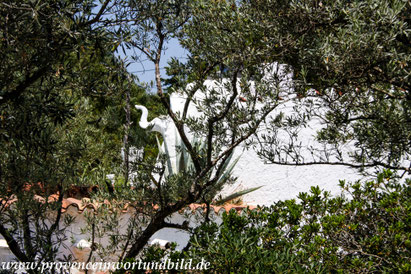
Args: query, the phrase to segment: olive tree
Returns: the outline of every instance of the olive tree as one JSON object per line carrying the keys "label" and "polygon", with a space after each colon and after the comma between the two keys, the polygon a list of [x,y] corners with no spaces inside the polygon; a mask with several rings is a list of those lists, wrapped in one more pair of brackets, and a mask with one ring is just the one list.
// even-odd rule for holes
{"label": "olive tree", "polygon": [[0,52],[2,61],[0,67],[0,175],[0,233],[17,259],[24,262],[41,261],[53,261],[59,258],[58,250],[62,241],[67,237],[64,232],[64,227],[72,220],[62,215],[62,200],[68,187],[79,183],[79,159],[83,155],[87,145],[73,130],[72,119],[78,112],[80,98],[95,97],[101,92],[107,91],[108,85],[100,75],[111,76],[122,69],[112,63],[112,57],[107,50],[110,39],[107,32],[96,26],[108,8],[109,1],[104,1],[94,13],[95,4],[89,1],[16,1],[6,0],[0,2]]}
{"label": "olive tree", "polygon": [[[285,79],[290,69],[286,66],[274,66],[267,57],[270,51],[266,44],[256,39],[254,26],[248,22],[248,18],[244,14],[246,6],[234,1],[124,1],[117,8],[115,22],[112,33],[122,33],[118,40],[135,53],[133,60],[147,59],[154,64],[156,94],[159,98],[169,120],[175,127],[181,143],[178,148],[185,152],[190,160],[190,167],[176,174],[165,174],[165,165],[156,165],[157,156],[144,158],[134,163],[137,172],[134,189],[120,196],[140,208],[132,219],[130,231],[123,239],[124,258],[134,258],[140,253],[154,234],[161,229],[168,227],[180,229],[188,229],[187,224],[169,223],[168,217],[192,203],[205,203],[208,207],[222,186],[234,179],[221,180],[235,148],[249,140],[258,130],[262,124],[275,109],[293,99],[293,90]],[[161,79],[160,62],[168,40],[177,37],[189,54],[187,62],[183,63],[173,59],[167,69],[170,78],[164,81]],[[169,101],[169,97],[172,92],[178,93],[185,99],[182,112],[175,112]],[[191,116],[188,109],[196,109],[198,116]],[[167,156],[160,161],[167,162]]]}
{"label": "olive tree", "polygon": [[[337,164],[362,169],[373,167],[378,169],[387,168],[404,172],[410,172],[410,142],[411,138],[410,103],[410,71],[409,67],[410,55],[410,1],[276,1],[244,1],[249,19],[260,39],[271,48],[271,56],[279,62],[292,66],[294,88],[300,98],[298,114],[294,114],[294,118],[304,115],[317,120],[321,125],[315,138],[324,146],[311,149],[300,145],[297,133],[292,136],[287,143],[279,143],[277,133],[260,138],[260,155],[269,162],[284,165]],[[291,123],[291,127],[295,133],[304,123]],[[281,131],[275,123],[268,127],[276,133]],[[347,145],[352,147],[350,152],[344,149]]]}

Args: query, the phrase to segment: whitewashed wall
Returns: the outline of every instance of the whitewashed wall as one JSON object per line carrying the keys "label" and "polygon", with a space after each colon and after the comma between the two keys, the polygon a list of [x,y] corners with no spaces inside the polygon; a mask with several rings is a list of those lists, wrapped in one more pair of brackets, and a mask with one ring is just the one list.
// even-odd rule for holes
{"label": "whitewashed wall", "polygon": [[[235,149],[235,157],[232,159],[240,158],[233,171],[233,175],[238,178],[235,184],[225,187],[222,194],[227,195],[237,191],[258,186],[264,186],[257,190],[242,197],[245,204],[254,205],[269,205],[279,200],[296,198],[299,192],[306,192],[310,190],[311,186],[317,186],[334,194],[340,193],[340,189],[338,185],[339,180],[345,179],[349,181],[354,181],[363,177],[353,169],[345,166],[325,165],[299,166],[287,166],[281,165],[265,164],[263,160],[258,157],[256,152],[252,149],[245,149],[244,144]],[[306,145],[318,145],[314,139],[314,134],[322,126],[316,121],[311,121],[308,127],[300,131],[299,139]],[[173,111],[182,113],[184,106],[185,98],[175,93],[170,96],[171,104]],[[293,107],[292,103],[287,103],[275,110],[271,116],[280,111],[287,113],[291,112]],[[193,116],[199,115],[194,105],[190,105],[188,113]],[[205,85],[210,87],[214,86],[215,82],[211,80],[207,80]],[[259,130],[260,135],[266,133],[264,130]],[[201,98],[203,95],[199,93],[198,97]]]}

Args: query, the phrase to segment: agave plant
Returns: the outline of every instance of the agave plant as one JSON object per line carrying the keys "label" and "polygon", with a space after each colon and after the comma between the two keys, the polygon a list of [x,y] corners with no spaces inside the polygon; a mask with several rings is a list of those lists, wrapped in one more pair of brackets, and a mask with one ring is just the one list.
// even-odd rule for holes
{"label": "agave plant", "polygon": [[[159,150],[159,157],[163,157],[165,160],[165,169],[164,176],[166,177],[179,174],[180,173],[192,173],[194,170],[194,165],[190,155],[181,139],[182,138],[175,138],[176,142],[174,147],[167,144],[167,140],[164,140],[162,145],[157,137],[157,142]],[[232,172],[237,163],[242,155],[233,160],[232,159],[234,153],[232,152],[222,167],[222,171],[215,184],[217,189],[219,189],[229,181],[232,177]],[[212,203],[220,205],[232,200],[239,198],[239,197],[257,190],[262,187],[260,185],[259,187],[251,188],[233,193],[224,198],[220,197]],[[191,143],[192,143],[195,150],[199,155],[199,159],[204,159],[204,163],[205,165],[206,153],[206,142],[200,139],[193,138]],[[175,152],[169,151],[174,148]],[[170,156],[175,154],[175,157]]]}
{"label": "agave plant", "polygon": [[[162,145],[156,135],[159,152],[158,163],[164,167],[164,172],[163,176],[166,178],[171,176],[185,173],[186,174],[194,173],[194,165],[190,155],[177,132],[173,122],[165,119],[156,118],[150,121],[147,120],[148,114],[148,109],[140,105],[135,105],[136,109],[141,110],[142,114],[139,124],[141,128],[160,133],[164,139]],[[214,192],[209,194],[213,196],[213,197],[207,197],[207,200],[211,200],[217,192],[227,183],[231,180],[233,182],[232,172],[241,155],[232,162],[233,151],[225,162],[220,175],[215,184]],[[207,149],[205,141],[194,137],[191,141],[196,152],[199,156],[199,159],[205,161],[199,164],[206,166],[206,161]],[[261,187],[257,187],[237,192],[223,198],[218,199],[215,203],[222,204],[230,200],[235,199],[243,195],[259,189]],[[210,177],[213,173],[211,171],[209,175]],[[156,181],[153,177],[153,182],[157,182]]]}
{"label": "agave plant", "polygon": [[[171,145],[167,143],[167,139],[163,139],[163,144],[162,145],[157,137],[157,141],[159,152],[159,158],[165,159],[165,171],[164,176],[167,177],[172,175],[176,175],[180,173],[189,173],[194,171],[194,165],[190,155],[181,139],[182,138],[175,138],[175,146],[171,146]],[[233,152],[227,160],[224,165],[222,169],[222,173],[217,182],[219,183],[226,182],[228,178],[232,175],[232,171],[238,161],[240,157],[237,157],[232,163]],[[191,142],[193,145],[193,147],[198,154],[200,159],[204,159],[204,163],[205,165],[206,153],[206,144],[202,139],[193,138]]]}

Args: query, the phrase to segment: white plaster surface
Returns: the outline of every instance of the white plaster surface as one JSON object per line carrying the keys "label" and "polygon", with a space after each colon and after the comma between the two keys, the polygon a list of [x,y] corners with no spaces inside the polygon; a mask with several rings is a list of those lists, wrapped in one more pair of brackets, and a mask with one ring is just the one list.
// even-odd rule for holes
{"label": "white plaster surface", "polygon": [[[251,148],[246,150],[243,144],[236,149],[234,158],[241,156],[233,171],[233,175],[237,178],[237,182],[224,188],[221,194],[225,196],[237,191],[255,187],[262,186],[259,190],[250,193],[242,197],[243,202],[250,205],[270,205],[274,202],[279,200],[296,198],[299,193],[309,191],[312,186],[320,186],[320,188],[335,194],[340,193],[339,180],[354,181],[363,177],[353,169],[345,166],[325,165],[299,166],[289,166],[269,164],[265,164],[263,160],[258,157],[256,152]],[[316,121],[311,121],[308,127],[300,131],[299,138],[303,144],[316,146],[314,139],[314,133],[322,126]],[[181,113],[184,107],[185,98],[177,93],[173,93],[170,97],[171,105],[174,112]],[[293,104],[289,103],[285,103],[273,112],[272,116],[280,111],[287,113],[291,113]],[[191,104],[188,112],[190,117],[199,115],[194,105]],[[206,86],[212,87],[215,83],[211,80],[206,80]],[[204,97],[200,92],[198,98]],[[259,134],[265,133],[263,129]]]}

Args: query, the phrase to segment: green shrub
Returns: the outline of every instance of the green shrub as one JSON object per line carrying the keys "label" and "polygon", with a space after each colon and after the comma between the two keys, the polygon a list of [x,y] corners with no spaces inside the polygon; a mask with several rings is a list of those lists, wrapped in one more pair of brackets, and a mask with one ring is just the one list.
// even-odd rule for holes
{"label": "green shrub", "polygon": [[189,250],[182,252],[172,252],[171,257],[191,258],[198,262],[203,258],[211,263],[210,272],[225,273],[316,272],[335,272],[339,273],[354,272],[387,272],[402,273],[411,271],[411,194],[411,179],[399,184],[390,171],[384,171],[375,181],[350,183],[340,182],[343,193],[333,199],[328,192],[321,191],[318,187],[312,187],[310,193],[300,193],[297,200],[280,201],[269,207],[262,207],[255,210],[246,210],[241,215],[233,211],[223,215],[223,222],[219,225],[212,223],[206,223],[196,229],[191,238]]}

